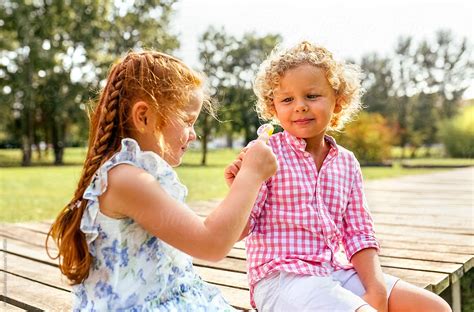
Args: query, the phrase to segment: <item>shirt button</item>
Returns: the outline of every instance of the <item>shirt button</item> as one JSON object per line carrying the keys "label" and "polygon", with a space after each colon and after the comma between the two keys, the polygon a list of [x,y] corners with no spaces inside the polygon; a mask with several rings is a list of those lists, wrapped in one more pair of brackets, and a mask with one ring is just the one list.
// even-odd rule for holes
{"label": "shirt button", "polygon": [[308,152],[304,152],[304,157],[309,157],[312,155]]}

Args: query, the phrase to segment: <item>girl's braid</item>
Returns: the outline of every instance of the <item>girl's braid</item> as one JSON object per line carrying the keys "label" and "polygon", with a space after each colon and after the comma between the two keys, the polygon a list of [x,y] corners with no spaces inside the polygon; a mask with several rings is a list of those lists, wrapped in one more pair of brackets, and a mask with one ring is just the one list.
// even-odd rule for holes
{"label": "girl's braid", "polygon": [[100,166],[102,162],[109,158],[109,154],[113,153],[117,147],[117,142],[122,134],[114,133],[114,131],[117,127],[120,98],[121,89],[125,75],[126,68],[126,64],[120,63],[115,70],[115,74],[106,87],[106,91],[104,95],[104,103],[100,102],[97,113],[98,123],[97,132],[94,138],[89,138],[94,140],[93,145],[89,150],[80,185],[76,191],[75,200],[80,200],[86,187],[90,184],[91,178]]}

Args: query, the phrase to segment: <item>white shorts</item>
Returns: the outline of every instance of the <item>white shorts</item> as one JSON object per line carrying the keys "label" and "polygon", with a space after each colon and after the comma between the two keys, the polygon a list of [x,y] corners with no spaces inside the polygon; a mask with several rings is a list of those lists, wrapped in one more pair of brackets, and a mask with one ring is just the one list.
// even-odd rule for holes
{"label": "white shorts", "polygon": [[[339,270],[334,272],[330,275],[325,277],[305,275],[300,275],[284,272],[278,272],[267,277],[257,283],[254,289],[254,300],[259,312],[274,311],[340,311],[355,311],[362,306],[368,304],[360,297],[366,292],[355,270],[350,268],[349,270]],[[398,280],[395,276],[384,274],[388,296]]]}

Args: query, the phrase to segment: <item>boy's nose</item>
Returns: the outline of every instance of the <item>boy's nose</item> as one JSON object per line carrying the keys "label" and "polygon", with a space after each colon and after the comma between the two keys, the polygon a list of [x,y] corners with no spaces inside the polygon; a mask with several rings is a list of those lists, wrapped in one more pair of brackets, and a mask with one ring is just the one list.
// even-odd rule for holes
{"label": "boy's nose", "polygon": [[306,112],[308,109],[308,107],[304,101],[298,101],[296,105],[296,111],[299,112]]}

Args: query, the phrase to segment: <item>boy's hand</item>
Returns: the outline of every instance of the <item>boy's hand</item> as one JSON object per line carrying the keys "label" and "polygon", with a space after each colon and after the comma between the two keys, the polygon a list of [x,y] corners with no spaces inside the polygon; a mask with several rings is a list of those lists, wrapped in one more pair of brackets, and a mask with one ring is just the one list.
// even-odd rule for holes
{"label": "boy's hand", "polygon": [[225,180],[228,187],[230,187],[232,184],[235,178],[241,167],[243,158],[248,148],[249,147],[246,147],[242,149],[242,150],[233,162],[226,167],[224,173]]}

